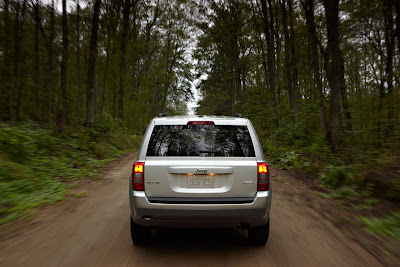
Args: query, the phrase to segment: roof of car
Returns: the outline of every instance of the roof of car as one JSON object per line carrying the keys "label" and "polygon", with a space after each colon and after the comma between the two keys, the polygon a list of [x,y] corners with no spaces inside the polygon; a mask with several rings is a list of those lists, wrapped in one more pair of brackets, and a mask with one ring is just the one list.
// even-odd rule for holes
{"label": "roof of car", "polygon": [[247,124],[249,120],[245,118],[243,118],[232,116],[228,116],[206,115],[180,115],[178,116],[172,116],[156,117],[155,116],[154,121],[156,125],[173,125],[175,124],[180,125],[184,125],[188,123],[190,121],[212,121],[217,125],[247,125]]}

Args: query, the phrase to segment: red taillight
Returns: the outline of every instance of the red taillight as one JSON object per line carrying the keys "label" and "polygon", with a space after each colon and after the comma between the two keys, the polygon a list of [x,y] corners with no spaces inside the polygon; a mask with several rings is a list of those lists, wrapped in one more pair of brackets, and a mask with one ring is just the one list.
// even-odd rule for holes
{"label": "red taillight", "polygon": [[269,182],[270,184],[269,177],[269,172],[267,163],[263,162],[258,162],[260,163],[257,163],[258,176],[257,189],[259,191],[265,191],[269,190]]}
{"label": "red taillight", "polygon": [[186,124],[189,125],[214,125],[216,124],[212,121],[190,121]]}
{"label": "red taillight", "polygon": [[136,162],[133,167],[132,178],[132,189],[136,191],[144,191],[144,162]]}

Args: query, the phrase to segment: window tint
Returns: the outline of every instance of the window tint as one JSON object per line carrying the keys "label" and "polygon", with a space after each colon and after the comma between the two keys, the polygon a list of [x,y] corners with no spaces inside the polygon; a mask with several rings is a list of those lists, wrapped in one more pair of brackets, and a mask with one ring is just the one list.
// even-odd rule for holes
{"label": "window tint", "polygon": [[246,126],[205,125],[156,125],[153,130],[147,151],[147,156],[191,156],[214,157],[255,157],[255,153],[249,132]]}

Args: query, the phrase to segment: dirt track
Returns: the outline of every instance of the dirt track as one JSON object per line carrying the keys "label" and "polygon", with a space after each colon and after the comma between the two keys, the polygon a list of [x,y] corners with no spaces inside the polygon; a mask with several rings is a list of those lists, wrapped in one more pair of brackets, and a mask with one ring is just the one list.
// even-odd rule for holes
{"label": "dirt track", "polygon": [[133,245],[130,238],[129,223],[128,181],[135,154],[129,154],[111,165],[100,180],[82,185],[79,189],[87,192],[83,198],[72,198],[59,205],[44,209],[37,217],[31,226],[25,227],[2,240],[0,244],[0,266],[108,266],[112,265],[163,266],[278,266],[311,266],[376,266],[381,264],[360,246],[348,239],[328,221],[315,211],[305,205],[301,205],[300,195],[310,193],[281,175],[278,170],[272,169],[273,198],[271,216],[271,231],[267,245],[262,247],[250,246],[246,244],[246,232],[238,229],[228,230],[213,229],[209,230],[194,229],[190,230],[153,230],[152,245],[138,247]]}

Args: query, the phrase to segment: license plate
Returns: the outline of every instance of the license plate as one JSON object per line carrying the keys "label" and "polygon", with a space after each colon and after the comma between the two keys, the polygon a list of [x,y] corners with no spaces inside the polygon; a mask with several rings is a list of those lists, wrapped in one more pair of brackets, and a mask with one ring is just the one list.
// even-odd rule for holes
{"label": "license plate", "polygon": [[192,175],[187,177],[189,178],[187,179],[188,183],[188,188],[213,188],[214,186],[214,179],[212,176],[208,175]]}

